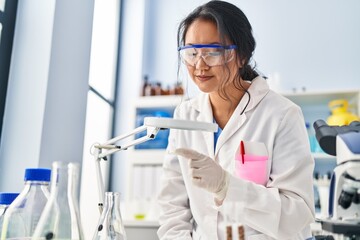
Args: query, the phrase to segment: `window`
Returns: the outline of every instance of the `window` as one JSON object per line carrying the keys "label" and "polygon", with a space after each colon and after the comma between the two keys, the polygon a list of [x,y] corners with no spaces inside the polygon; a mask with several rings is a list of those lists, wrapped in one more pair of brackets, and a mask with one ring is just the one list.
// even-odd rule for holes
{"label": "window", "polygon": [[96,142],[108,140],[111,136],[112,130],[112,126],[115,104],[115,91],[117,67],[118,46],[120,3],[118,0],[105,1],[99,0],[95,0],[93,23],[92,45],[91,49],[88,99],[85,131],[84,150],[84,158],[83,163],[88,162],[90,157],[89,150],[92,144]]}
{"label": "window", "polygon": [[[91,48],[88,97],[86,115],[86,119],[84,143],[81,179],[81,184],[80,201],[82,224],[84,228],[84,234],[86,239],[91,238],[98,220],[98,209],[94,207],[97,206],[99,198],[97,188],[95,163],[93,157],[90,153],[91,145],[97,142],[104,142],[111,138],[113,129],[113,120],[115,111],[115,91],[116,87],[119,32],[120,4],[120,0],[95,0],[93,21],[92,44]],[[109,174],[109,162],[101,161],[102,174],[105,180],[105,186],[107,186]]]}
{"label": "window", "polygon": [[1,137],[2,128],[5,106],[6,94],[8,83],[10,64],[14,33],[16,16],[16,12],[18,1],[16,0],[0,0],[0,141]]}

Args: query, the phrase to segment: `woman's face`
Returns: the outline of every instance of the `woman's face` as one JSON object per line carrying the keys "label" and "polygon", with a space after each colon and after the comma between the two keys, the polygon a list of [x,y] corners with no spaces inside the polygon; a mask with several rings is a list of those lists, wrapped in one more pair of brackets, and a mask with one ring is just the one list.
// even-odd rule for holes
{"label": "woman's face", "polygon": [[[201,57],[195,65],[191,66],[187,65],[188,71],[191,77],[194,82],[202,92],[210,93],[217,92],[222,82],[228,79],[232,82],[238,70],[238,67],[235,60],[235,50],[231,50],[231,54],[233,54],[232,60],[228,62],[226,68],[224,65],[214,66],[208,66]],[[185,45],[204,44],[216,44],[221,45],[220,39],[218,33],[216,25],[213,22],[204,20],[195,20],[189,27],[186,33],[185,38]],[[230,70],[230,77],[228,72],[227,66]],[[227,83],[226,88],[231,85]],[[203,49],[199,49],[200,52]]]}

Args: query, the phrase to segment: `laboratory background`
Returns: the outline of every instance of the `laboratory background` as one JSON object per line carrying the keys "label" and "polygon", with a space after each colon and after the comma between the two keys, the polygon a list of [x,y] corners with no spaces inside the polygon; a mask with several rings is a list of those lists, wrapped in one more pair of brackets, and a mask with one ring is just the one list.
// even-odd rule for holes
{"label": "laboratory background", "polygon": [[[120,192],[120,208],[127,239],[156,239],[158,211],[156,200],[161,174],[161,166],[167,143],[168,130],[159,132],[156,139],[107,156],[107,162],[94,158],[94,144],[102,143],[142,125],[145,117],[171,117],[175,106],[198,93],[181,67],[178,74],[177,27],[181,20],[197,6],[206,2],[202,0],[44,0],[0,0],[0,192],[20,192],[24,186],[24,172],[26,168],[51,168],[54,161],[75,162],[80,166],[78,196],[81,222],[85,239],[92,239],[100,217],[99,208],[98,176],[99,168],[102,175],[104,191]],[[360,116],[360,81],[359,77],[360,57],[360,0],[232,0],[245,14],[252,25],[257,46],[254,55],[257,68],[267,79],[271,89],[284,95],[301,107],[304,115],[315,164],[314,177],[315,205],[317,216],[325,215],[328,203],[330,176],[337,164],[336,157],[325,153],[316,141],[313,123],[320,118],[334,125],[345,125],[341,120]],[[321,226],[315,223],[312,227],[315,234],[321,233]],[[144,136],[144,133],[135,133],[129,140]],[[187,80],[179,82],[178,75]],[[343,114],[339,119],[335,114]]]}

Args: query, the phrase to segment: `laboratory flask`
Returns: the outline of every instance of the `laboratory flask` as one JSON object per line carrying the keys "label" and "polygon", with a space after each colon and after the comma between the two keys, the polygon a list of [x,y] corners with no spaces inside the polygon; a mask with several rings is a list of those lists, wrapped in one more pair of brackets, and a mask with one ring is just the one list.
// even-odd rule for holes
{"label": "laboratory flask", "polygon": [[106,192],[105,197],[104,208],[99,220],[93,239],[94,240],[126,240],[126,235],[121,215],[120,208],[120,193],[116,192]]}
{"label": "laboratory flask", "polygon": [[5,213],[7,210],[9,206],[13,201],[19,194],[20,193],[0,193],[0,238],[1,236],[2,228],[3,224],[3,220]]}
{"label": "laboratory flask", "polygon": [[32,239],[66,239],[79,240],[84,239],[79,213],[78,200],[79,168],[78,164],[71,162],[59,162],[61,161],[52,163],[51,187],[50,196],[48,201],[41,216],[38,224],[36,228]]}
{"label": "laboratory flask", "polygon": [[4,216],[1,234],[1,239],[30,239],[40,218],[40,217],[49,197],[49,186],[51,171],[50,169],[40,168],[25,168],[24,183],[24,187],[18,196],[9,206]]}

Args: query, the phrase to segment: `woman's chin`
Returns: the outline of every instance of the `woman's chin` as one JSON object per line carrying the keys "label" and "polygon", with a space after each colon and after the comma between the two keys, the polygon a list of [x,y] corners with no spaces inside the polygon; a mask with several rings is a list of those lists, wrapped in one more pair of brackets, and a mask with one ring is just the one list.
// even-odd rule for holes
{"label": "woman's chin", "polygon": [[216,87],[211,84],[210,84],[203,82],[196,82],[196,84],[198,88],[201,92],[207,93],[211,93],[212,92],[217,91],[217,87]]}

